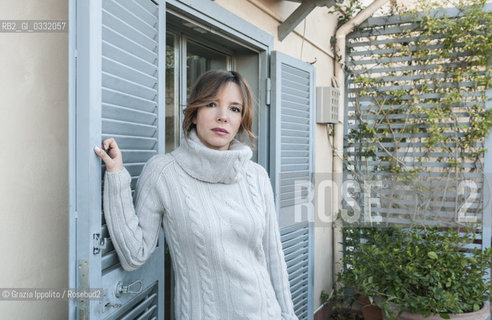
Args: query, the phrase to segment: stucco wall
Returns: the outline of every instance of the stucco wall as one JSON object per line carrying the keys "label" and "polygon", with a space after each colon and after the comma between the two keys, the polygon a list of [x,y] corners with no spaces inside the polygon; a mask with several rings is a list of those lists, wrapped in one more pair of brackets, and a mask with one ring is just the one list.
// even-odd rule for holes
{"label": "stucco wall", "polygon": [[[283,22],[300,4],[295,2],[275,0],[215,0],[215,2],[275,37],[274,49],[306,62],[313,63],[316,68],[316,86],[330,86],[333,73],[333,54],[329,39],[334,35],[336,24],[336,19],[328,13],[328,9],[324,7],[317,8],[282,41],[278,41],[277,28],[282,20]],[[314,309],[320,305],[319,298],[322,290],[329,292],[332,286],[332,230],[330,224],[322,223],[317,223],[315,230],[314,293]],[[332,152],[328,138],[326,125],[316,125],[315,170],[319,178],[321,173],[327,173],[332,171]]]}
{"label": "stucco wall", "polygon": [[[1,247],[0,288],[18,287],[61,288],[68,287],[67,265],[68,261],[68,109],[68,33],[0,33],[0,89],[1,95],[0,138],[1,154],[0,177],[0,239]],[[16,1],[0,1],[0,20],[41,19],[68,19],[68,0]],[[67,319],[67,302],[38,302],[0,301],[0,318],[5,319]]]}

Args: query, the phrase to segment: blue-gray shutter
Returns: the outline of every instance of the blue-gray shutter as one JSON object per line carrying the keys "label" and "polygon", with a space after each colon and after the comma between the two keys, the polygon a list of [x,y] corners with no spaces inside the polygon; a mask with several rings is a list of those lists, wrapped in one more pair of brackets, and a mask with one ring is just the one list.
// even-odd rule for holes
{"label": "blue-gray shutter", "polygon": [[309,201],[305,187],[299,195],[295,195],[295,181],[303,181],[313,185],[314,153],[315,71],[314,66],[283,54],[273,51],[271,58],[271,82],[272,86],[270,120],[270,175],[275,196],[283,249],[286,260],[295,312],[299,319],[313,319],[313,259],[314,255],[313,222],[308,220],[308,216],[304,214],[298,222],[295,218],[295,205],[301,205]]}
{"label": "blue-gray shutter", "polygon": [[[115,137],[122,152],[125,165],[132,177],[132,191],[145,163],[150,157],[158,153],[164,153],[165,139],[164,122],[165,38],[165,5],[164,1],[139,0],[70,0],[70,7],[70,221],[69,287],[74,288],[104,288],[103,300],[69,301],[69,319],[164,319],[164,238],[162,230],[155,252],[143,266],[133,272],[127,272],[122,269],[108,233],[102,210],[102,182],[104,175],[104,165],[94,154],[93,147],[109,137]],[[129,286],[129,293],[117,294],[117,286]]]}

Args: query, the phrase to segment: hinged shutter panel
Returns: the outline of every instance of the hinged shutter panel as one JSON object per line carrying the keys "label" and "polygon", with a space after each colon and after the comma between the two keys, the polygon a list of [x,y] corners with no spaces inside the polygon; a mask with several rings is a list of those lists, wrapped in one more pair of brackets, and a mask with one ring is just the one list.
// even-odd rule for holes
{"label": "hinged shutter panel", "polygon": [[312,223],[305,213],[300,221],[295,220],[295,205],[309,202],[308,188],[302,187],[299,195],[295,193],[295,181],[302,181],[304,186],[313,184],[314,158],[314,127],[315,75],[314,66],[277,52],[273,52],[271,61],[272,99],[270,118],[271,135],[270,150],[270,175],[275,195],[283,248],[288,270],[292,296],[295,311],[299,319],[313,319],[313,234]]}
{"label": "hinged shutter panel", "polygon": [[[148,0],[123,0],[113,1],[89,0],[79,1],[75,0],[70,3],[76,8],[77,30],[70,35],[76,39],[77,55],[75,81],[74,117],[76,125],[74,155],[75,181],[71,181],[76,217],[75,227],[71,229],[70,239],[77,243],[69,247],[76,252],[71,254],[71,259],[76,259],[75,270],[70,270],[70,287],[104,288],[104,295],[102,301],[90,300],[70,304],[70,319],[164,319],[164,236],[161,230],[157,248],[147,262],[135,271],[127,272],[122,269],[109,235],[102,210],[102,182],[104,174],[104,165],[94,154],[92,148],[108,137],[114,137],[122,151],[125,166],[132,176],[132,192],[146,161],[155,154],[164,152],[164,133],[165,11],[165,3]],[[129,286],[129,293],[117,294],[117,287]]]}

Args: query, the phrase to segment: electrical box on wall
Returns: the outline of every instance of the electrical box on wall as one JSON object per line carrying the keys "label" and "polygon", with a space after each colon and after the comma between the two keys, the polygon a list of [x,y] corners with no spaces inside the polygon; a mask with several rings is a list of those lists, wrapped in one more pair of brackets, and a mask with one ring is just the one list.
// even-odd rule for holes
{"label": "electrical box on wall", "polygon": [[330,87],[316,87],[316,103],[317,123],[323,123],[321,124],[330,123],[334,124],[338,123],[339,103],[340,91],[338,88]]}

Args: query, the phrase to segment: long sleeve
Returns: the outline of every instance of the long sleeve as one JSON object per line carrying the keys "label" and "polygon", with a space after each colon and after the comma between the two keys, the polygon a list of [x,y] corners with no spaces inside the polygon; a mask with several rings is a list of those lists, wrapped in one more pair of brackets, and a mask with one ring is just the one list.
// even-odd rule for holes
{"label": "long sleeve", "polygon": [[263,238],[263,246],[267,263],[268,270],[277,299],[281,308],[281,320],[298,320],[297,316],[295,315],[291,296],[290,287],[288,279],[287,268],[281,243],[272,187],[265,170],[264,188],[263,186],[266,208],[266,229]]}
{"label": "long sleeve", "polygon": [[118,172],[106,172],[105,177],[103,200],[105,218],[112,241],[124,270],[131,271],[136,269],[145,263],[155,249],[159,235],[164,209],[161,201],[157,182],[161,171],[154,158],[147,162],[138,180],[136,189],[135,208],[133,203],[130,186],[131,178],[129,172],[125,169]]}

